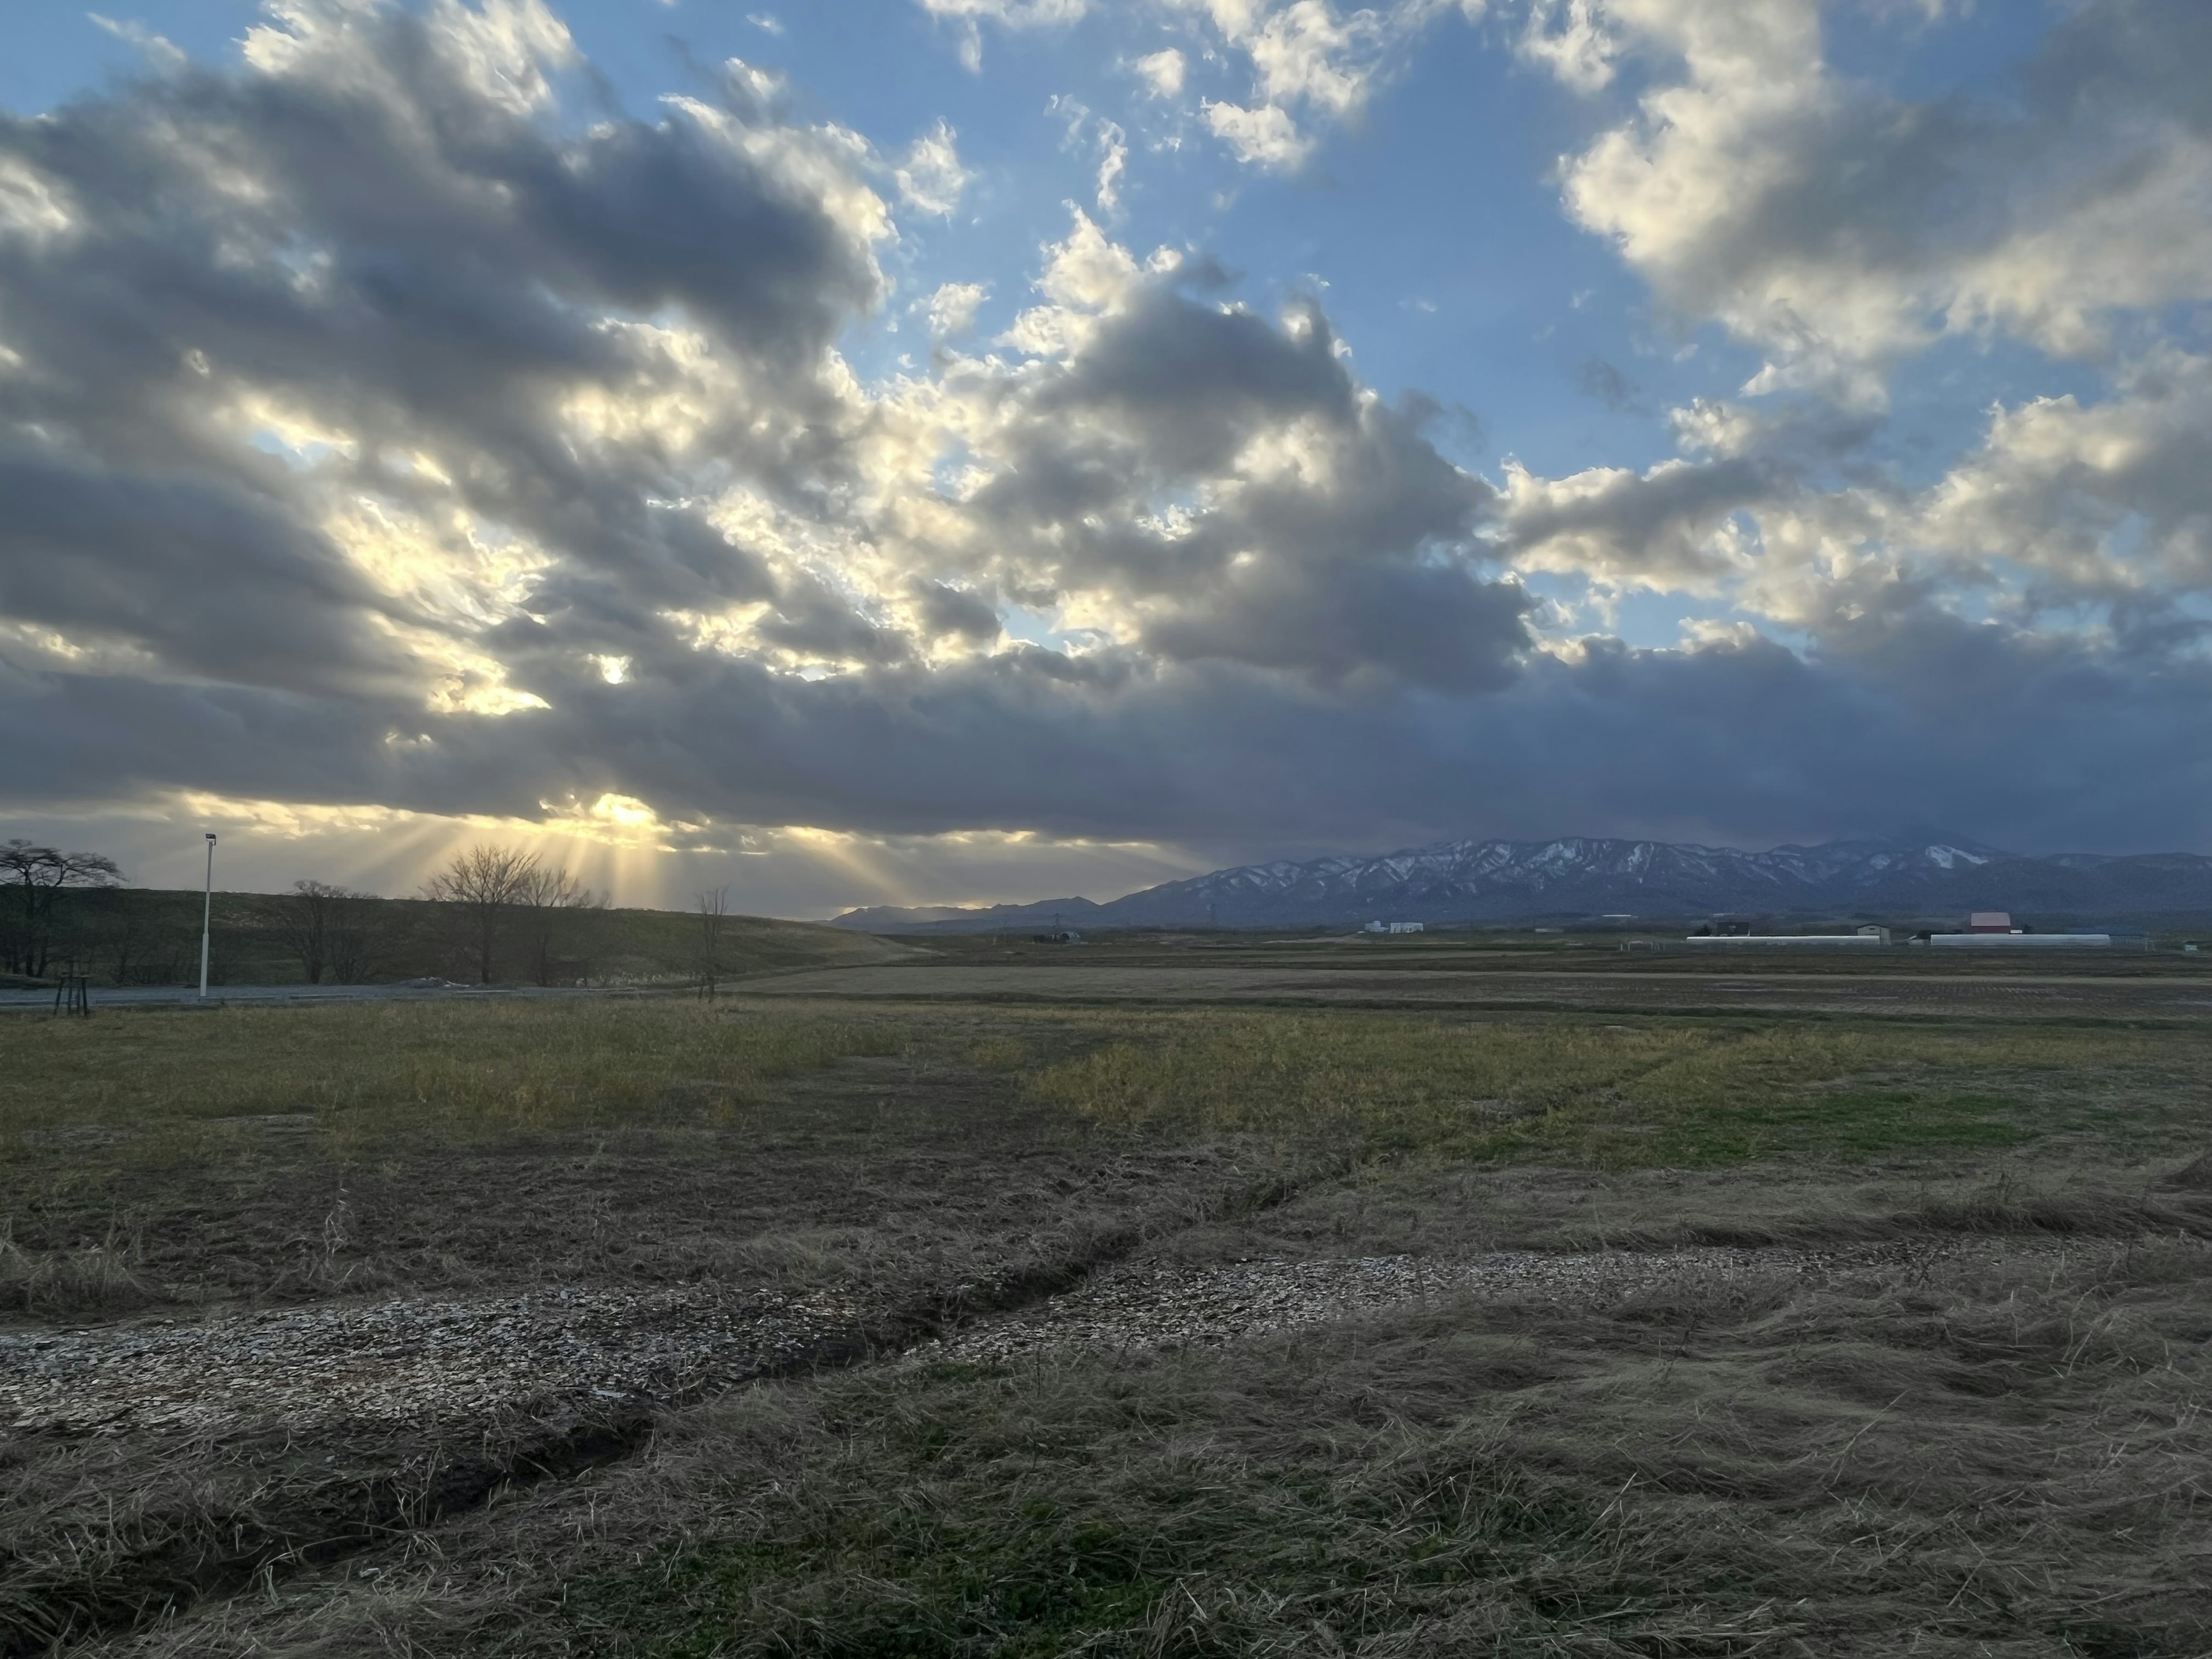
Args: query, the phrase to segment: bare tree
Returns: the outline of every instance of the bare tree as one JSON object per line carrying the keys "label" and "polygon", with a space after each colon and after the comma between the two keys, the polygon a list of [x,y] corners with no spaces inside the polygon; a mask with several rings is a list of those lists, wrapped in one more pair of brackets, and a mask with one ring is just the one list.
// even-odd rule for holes
{"label": "bare tree", "polygon": [[107,887],[85,894],[85,907],[88,913],[85,939],[85,963],[99,964],[113,985],[121,986],[139,982],[143,978],[147,957],[158,953],[162,920],[161,914],[135,902],[118,887]]}
{"label": "bare tree", "polygon": [[701,993],[702,999],[711,1000],[715,994],[720,972],[723,932],[727,913],[727,884],[696,894],[696,905],[701,919],[702,970]]}
{"label": "bare tree", "polygon": [[500,941],[526,886],[539,866],[534,856],[511,849],[480,844],[461,852],[425,885],[425,896],[452,907],[464,920],[480,984],[493,983]]}
{"label": "bare tree", "polygon": [[560,946],[567,929],[565,925],[576,911],[599,907],[605,901],[573,877],[564,866],[535,863],[518,886],[517,902],[521,907],[534,981],[542,987],[553,983],[561,964]]}
{"label": "bare tree", "polygon": [[381,935],[382,901],[377,895],[363,892],[349,892],[335,902],[327,940],[329,972],[334,983],[356,984],[366,979],[377,955]]}
{"label": "bare tree", "polygon": [[295,880],[293,892],[278,898],[276,931],[289,951],[298,958],[308,984],[319,984],[326,970],[343,982],[348,976],[336,971],[342,955],[357,969],[362,951],[341,936],[358,927],[356,915],[360,902],[372,896],[315,879]]}
{"label": "bare tree", "polygon": [[16,888],[14,901],[8,908],[9,927],[0,933],[0,967],[35,978],[43,975],[47,966],[55,895],[65,888],[106,888],[119,884],[123,878],[115,861],[100,854],[66,852],[14,838],[0,845],[0,881]]}

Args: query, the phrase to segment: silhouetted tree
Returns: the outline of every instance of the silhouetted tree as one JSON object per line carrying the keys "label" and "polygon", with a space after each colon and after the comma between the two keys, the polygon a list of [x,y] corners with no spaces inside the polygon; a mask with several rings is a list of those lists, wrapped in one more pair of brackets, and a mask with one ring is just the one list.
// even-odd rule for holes
{"label": "silhouetted tree", "polygon": [[334,983],[350,984],[364,981],[376,962],[384,936],[385,902],[377,895],[363,892],[348,892],[335,902],[327,941],[328,970]]}
{"label": "silhouetted tree", "polygon": [[124,879],[113,860],[96,854],[70,853],[15,838],[0,844],[0,881],[15,889],[6,910],[8,927],[0,934],[0,963],[7,970],[34,977],[42,976],[47,968],[55,894],[66,888],[106,888],[119,884]]}
{"label": "silhouetted tree", "polygon": [[494,982],[499,943],[526,889],[538,868],[538,860],[526,853],[481,844],[461,852],[425,885],[425,896],[452,907],[464,920],[480,984]]}
{"label": "silhouetted tree", "polygon": [[295,882],[293,891],[277,899],[276,931],[299,963],[308,984],[319,984],[327,970],[337,982],[348,982],[358,976],[365,954],[361,914],[365,901],[374,903],[374,896],[311,878]]}
{"label": "silhouetted tree", "polygon": [[720,973],[721,945],[727,909],[727,884],[697,894],[695,900],[702,924],[702,968],[701,994],[702,999],[711,1000],[715,994]]}
{"label": "silhouetted tree", "polygon": [[543,987],[553,983],[561,963],[560,946],[569,921],[576,911],[599,907],[605,900],[574,878],[565,867],[536,862],[518,885],[517,902],[520,907],[534,982]]}

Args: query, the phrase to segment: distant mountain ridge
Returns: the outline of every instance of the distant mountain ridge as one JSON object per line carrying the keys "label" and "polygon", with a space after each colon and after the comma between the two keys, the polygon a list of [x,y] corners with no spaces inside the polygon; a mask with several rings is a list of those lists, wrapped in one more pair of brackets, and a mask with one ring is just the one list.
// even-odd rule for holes
{"label": "distant mountain ridge", "polygon": [[1367,921],[1421,921],[1432,925],[1626,914],[1650,916],[1752,914],[1929,914],[1991,908],[2045,915],[2140,915],[2212,909],[2212,858],[2190,854],[2020,855],[1954,836],[1927,836],[1778,847],[1762,854],[1691,844],[1577,837],[1542,842],[1453,840],[1370,858],[1346,855],[1240,866],[1159,885],[1101,904],[1076,897],[985,908],[873,907],[846,913],[830,925],[866,932],[956,933],[1024,930],[1061,924],[1079,928],[1215,926],[1242,928],[1364,924]]}

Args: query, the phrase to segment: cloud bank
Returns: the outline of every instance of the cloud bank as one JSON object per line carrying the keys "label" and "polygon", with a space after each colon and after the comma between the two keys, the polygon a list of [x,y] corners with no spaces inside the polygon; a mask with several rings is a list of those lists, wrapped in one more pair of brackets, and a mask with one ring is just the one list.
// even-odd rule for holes
{"label": "cloud bank", "polygon": [[[607,114],[559,17],[538,0],[285,1],[224,67],[161,56],[139,82],[0,126],[0,792],[43,822],[227,811],[265,836],[507,825],[712,858],[796,845],[870,847],[911,875],[852,899],[1029,896],[931,887],[906,851],[934,837],[997,837],[1047,880],[1114,884],[1284,850],[1390,845],[1460,833],[1647,832],[1755,842],[1927,821],[2023,848],[2199,846],[2208,839],[2205,584],[2212,571],[2211,357],[2185,311],[2211,279],[2212,82],[2200,8],[2112,0],[2066,18],[2004,110],[1900,101],[1830,72],[1812,0],[1616,0],[1516,14],[1519,48],[1616,117],[1562,166],[1563,210],[1613,245],[1666,307],[1757,349],[1766,365],[1735,401],[1675,410],[1676,459],[1545,478],[1510,460],[1490,477],[1445,459],[1431,401],[1378,395],[1315,298],[1262,311],[1199,249],[1126,247],[1080,210],[1039,256],[1029,304],[1000,337],[972,337],[986,283],[945,284],[922,304],[939,343],[927,366],[864,384],[840,348],[894,301],[888,262],[910,226],[952,214],[970,177],[945,123],[897,150],[793,113],[776,78],[735,60],[642,118]],[[2091,366],[2102,390],[1993,407],[1978,439],[1930,483],[1848,465],[1899,364],[1965,334]],[[1349,119],[1424,9],[1346,14],[1308,0],[1202,19],[1249,58],[1257,94],[1220,131],[1267,109]],[[1605,618],[1634,593],[1706,601],[1705,618],[1665,647],[1623,645]],[[932,4],[957,20],[1063,25],[1080,4]],[[1144,96],[1186,96],[1180,53],[1141,59]]]}

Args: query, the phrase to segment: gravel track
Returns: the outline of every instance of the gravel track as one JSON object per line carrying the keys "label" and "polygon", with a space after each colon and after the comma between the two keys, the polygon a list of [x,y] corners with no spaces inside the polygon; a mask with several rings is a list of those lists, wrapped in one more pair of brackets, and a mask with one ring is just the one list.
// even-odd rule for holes
{"label": "gravel track", "polygon": [[[52,1332],[0,1334],[0,1424],[13,1431],[87,1433],[472,1421],[504,1409],[583,1396],[660,1401],[787,1369],[811,1354],[861,1346],[872,1322],[857,1302],[833,1296],[733,1297],[707,1286],[640,1293],[569,1288],[483,1299],[399,1299]],[[1012,1314],[988,1316],[910,1352],[910,1359],[990,1363],[1066,1350],[1117,1350],[1218,1344],[1401,1307],[1473,1298],[1605,1304],[1678,1286],[1765,1281],[1782,1274],[1819,1285],[1861,1273],[2078,1253],[2090,1247],[2060,1240],[1908,1239],[1823,1249],[1700,1248],[1664,1252],[1506,1253],[1457,1260],[1396,1255],[1303,1261],[1265,1260],[1204,1267],[1136,1263],[1100,1270],[1077,1288]]]}
{"label": "gravel track", "polygon": [[1077,1289],[1018,1313],[986,1320],[914,1351],[915,1360],[992,1363],[1070,1350],[1114,1351],[1223,1344],[1301,1327],[1419,1304],[1486,1299],[1601,1305],[1679,1287],[1753,1284],[1787,1275],[1803,1284],[1828,1284],[1857,1274],[2079,1253],[2087,1247],[2063,1240],[1979,1239],[1899,1240],[1827,1249],[1703,1247],[1662,1252],[1503,1253],[1459,1260],[1402,1255],[1292,1261],[1270,1259],[1207,1267],[1133,1264],[1101,1271]]}
{"label": "gravel track", "polygon": [[0,1334],[0,1423],[15,1431],[204,1430],[252,1423],[308,1427],[336,1423],[409,1425],[481,1418],[495,1410],[565,1396],[665,1399],[786,1366],[827,1345],[860,1338],[864,1321],[857,1305],[832,1297],[729,1298],[705,1287],[639,1293],[556,1287],[499,1299],[391,1301],[307,1307],[198,1321],[132,1324],[57,1333]]}

